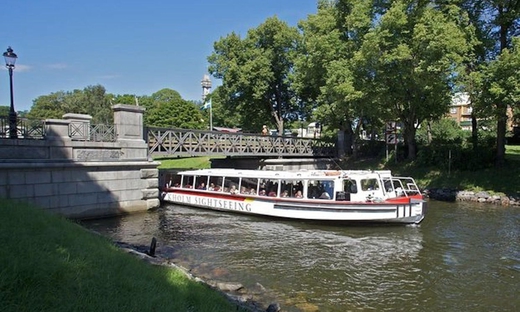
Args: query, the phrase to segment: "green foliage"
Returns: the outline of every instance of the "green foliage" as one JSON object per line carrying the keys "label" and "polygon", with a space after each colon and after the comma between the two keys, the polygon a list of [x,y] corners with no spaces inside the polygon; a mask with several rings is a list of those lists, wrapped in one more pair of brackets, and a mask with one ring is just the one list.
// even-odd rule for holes
{"label": "green foliage", "polygon": [[92,115],[92,124],[107,124],[113,122],[113,116],[110,102],[111,96],[106,94],[105,88],[100,85],[86,87],[82,90],[64,91],[59,91],[48,95],[40,96],[34,100],[33,105],[27,117],[33,119],[61,119],[64,114],[68,113],[87,114]]}
{"label": "green foliage", "polygon": [[[435,142],[439,142],[441,144],[450,144],[459,145],[469,138],[470,134],[469,132],[462,129],[454,120],[446,118],[446,119],[437,120],[430,123],[430,134],[432,138],[432,144],[435,144]],[[423,144],[429,144],[428,139],[428,123],[424,121],[420,128],[417,132],[417,141]]]}
{"label": "green foliage", "polygon": [[191,102],[182,99],[179,93],[173,90],[165,88],[153,94],[149,98],[145,97],[141,98],[141,101],[146,108],[145,115],[145,126],[174,128],[195,129],[204,129],[206,128],[203,115],[198,106]]}
{"label": "green foliage", "polygon": [[[446,170],[450,169],[459,170],[473,170],[488,167],[493,164],[494,154],[494,143],[495,137],[491,135],[482,135],[479,139],[475,149],[470,137],[471,133],[461,129],[452,119],[443,119],[431,123],[431,129],[430,134],[427,133],[428,128],[425,123],[418,132],[418,142],[420,142],[416,161],[416,165],[421,166],[434,166]],[[428,142],[429,134],[433,140]]]}
{"label": "green foliage", "polygon": [[210,64],[209,71],[213,76],[222,80],[222,85],[219,89],[220,104],[224,106],[226,110],[231,110],[239,114],[242,127],[248,130],[261,129],[262,124],[267,124],[271,128],[282,130],[284,121],[296,118],[293,112],[296,107],[295,95],[290,84],[289,75],[293,69],[292,54],[295,48],[298,37],[297,30],[273,16],[256,28],[249,30],[245,38],[241,39],[239,35],[232,33],[214,43],[214,52],[207,58]]}
{"label": "green foliage", "polygon": [[[245,132],[252,132],[259,131],[260,128],[255,128],[254,122],[252,122],[252,118],[247,119],[242,117],[240,113],[234,107],[230,105],[226,105],[225,99],[227,95],[223,94],[223,89],[220,85],[211,94],[212,110],[211,108],[213,126],[225,127],[232,128],[241,128]],[[209,108],[204,111],[205,120],[209,121]]]}
{"label": "green foliage", "polygon": [[10,108],[10,106],[0,106],[0,117],[5,117],[9,116]]}

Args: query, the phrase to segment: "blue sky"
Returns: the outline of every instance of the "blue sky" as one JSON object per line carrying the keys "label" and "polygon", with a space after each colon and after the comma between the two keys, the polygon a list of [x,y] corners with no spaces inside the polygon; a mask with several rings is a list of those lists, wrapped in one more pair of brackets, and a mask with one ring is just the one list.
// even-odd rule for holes
{"label": "blue sky", "polygon": [[[12,0],[0,10],[0,19],[3,29],[0,36],[0,52],[4,53],[9,45],[18,56],[14,76],[14,102],[16,111],[29,110],[35,98],[62,90],[69,91],[99,84],[105,86],[107,93],[149,95],[163,88],[170,88],[179,92],[184,99],[200,101],[202,92],[200,82],[208,68],[207,57],[213,52],[213,43],[233,31],[245,37],[248,29],[255,28],[269,17],[275,16],[293,26],[299,21],[316,12],[317,0],[193,0],[189,1],[159,0],[138,1],[132,0],[91,0],[87,1],[67,0]],[[8,106],[10,102],[8,73],[2,57],[0,75],[0,105]],[[221,83],[212,78],[213,88]]]}

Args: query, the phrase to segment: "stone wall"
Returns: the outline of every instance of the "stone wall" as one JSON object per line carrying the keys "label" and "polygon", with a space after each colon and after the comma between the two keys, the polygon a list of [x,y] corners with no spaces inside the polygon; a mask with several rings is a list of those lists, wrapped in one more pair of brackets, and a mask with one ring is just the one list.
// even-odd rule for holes
{"label": "stone wall", "polygon": [[[117,104],[113,107],[116,139],[111,142],[89,142],[90,116],[78,114],[66,114],[61,120],[46,120],[46,140],[12,139],[0,139],[0,197],[26,201],[33,203],[47,210],[72,218],[94,218],[148,210],[159,206],[158,181],[158,163],[148,160],[148,148],[142,137],[143,132],[142,115],[145,109],[137,106]],[[71,131],[71,129],[87,129],[87,132]]]}
{"label": "stone wall", "polygon": [[425,195],[432,199],[443,201],[468,201],[482,203],[486,203],[507,206],[520,206],[520,196],[513,196],[501,195],[495,194],[493,195],[488,192],[484,191],[477,192],[464,190],[460,191],[455,189],[445,188],[437,188],[433,189],[425,190]]}

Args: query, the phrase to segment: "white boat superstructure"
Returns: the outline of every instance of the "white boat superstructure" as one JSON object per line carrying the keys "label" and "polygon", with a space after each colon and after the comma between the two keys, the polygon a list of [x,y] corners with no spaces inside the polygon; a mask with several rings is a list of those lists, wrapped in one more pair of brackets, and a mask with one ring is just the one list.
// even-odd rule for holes
{"label": "white boat superstructure", "polygon": [[389,170],[317,170],[279,171],[224,169],[203,169],[178,172],[166,177],[167,183],[162,192],[162,198],[166,202],[222,211],[231,211],[272,217],[320,221],[343,222],[399,223],[419,223],[423,220],[426,209],[426,202],[412,177],[394,177]]}

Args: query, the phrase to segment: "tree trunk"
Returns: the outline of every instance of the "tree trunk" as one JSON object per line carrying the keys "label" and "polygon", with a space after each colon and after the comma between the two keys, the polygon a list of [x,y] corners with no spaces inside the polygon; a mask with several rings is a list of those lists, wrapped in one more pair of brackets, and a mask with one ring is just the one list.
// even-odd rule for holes
{"label": "tree trunk", "polygon": [[497,124],[497,151],[495,163],[496,166],[499,167],[503,165],[505,161],[505,140],[507,121],[507,116],[506,107],[501,103],[498,110],[499,114]]}
{"label": "tree trunk", "polygon": [[472,111],[471,117],[472,131],[472,135],[473,151],[475,154],[478,153],[478,136],[477,119],[473,112]]}
{"label": "tree trunk", "polygon": [[[505,140],[507,121],[507,110],[506,106],[502,103],[497,103],[497,142],[497,150],[495,164],[498,167],[502,166],[505,161]],[[510,26],[506,21],[500,25],[500,52],[507,48],[507,41],[508,31]],[[499,13],[499,17],[505,18],[503,17],[507,13],[502,5],[499,5],[498,8]]]}
{"label": "tree trunk", "polygon": [[407,160],[415,160],[416,158],[417,149],[416,142],[415,138],[416,130],[413,124],[414,123],[406,123],[405,121],[404,126],[405,126],[404,131],[404,138],[408,149],[408,153],[406,157]]}

